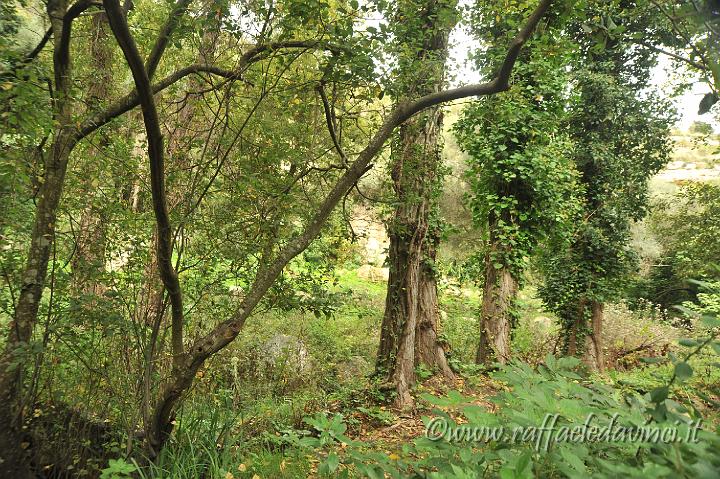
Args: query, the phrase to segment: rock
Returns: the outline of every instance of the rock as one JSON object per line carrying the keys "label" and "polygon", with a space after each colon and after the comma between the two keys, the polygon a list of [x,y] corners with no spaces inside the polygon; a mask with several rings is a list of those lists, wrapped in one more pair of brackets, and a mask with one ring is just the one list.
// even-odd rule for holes
{"label": "rock", "polygon": [[276,334],[264,343],[261,347],[262,358],[268,368],[287,368],[299,372],[305,370],[309,364],[309,353],[302,340],[296,337],[284,334]]}
{"label": "rock", "polygon": [[366,264],[357,269],[356,271],[359,277],[365,279],[375,282],[387,281],[389,274],[389,268],[381,268]]}

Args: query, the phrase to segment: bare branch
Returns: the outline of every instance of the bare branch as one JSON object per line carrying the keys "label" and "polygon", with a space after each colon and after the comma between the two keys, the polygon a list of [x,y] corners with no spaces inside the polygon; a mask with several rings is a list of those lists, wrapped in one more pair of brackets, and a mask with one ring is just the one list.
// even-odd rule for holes
{"label": "bare branch", "polygon": [[682,62],[687,64],[701,71],[706,71],[708,70],[707,66],[691,59],[682,56],[655,46],[649,43],[639,40],[632,40],[632,43],[642,46],[658,53],[664,55]]}

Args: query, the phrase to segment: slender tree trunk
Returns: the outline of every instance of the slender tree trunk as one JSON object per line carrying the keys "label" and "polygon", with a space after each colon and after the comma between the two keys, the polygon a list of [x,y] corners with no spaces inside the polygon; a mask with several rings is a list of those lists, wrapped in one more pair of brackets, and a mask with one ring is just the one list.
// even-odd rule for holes
{"label": "slender tree trunk", "polygon": [[70,68],[67,47],[62,41],[66,3],[62,0],[50,0],[47,5],[53,33],[55,80],[55,99],[54,110],[57,123],[61,126],[56,132],[46,159],[43,182],[40,190],[26,266],[22,278],[22,284],[14,317],[10,325],[5,348],[0,358],[0,477],[26,478],[31,476],[25,449],[28,445],[22,433],[23,415],[22,405],[23,385],[23,375],[25,364],[31,359],[27,347],[31,341],[43,290],[54,236],[57,210],[62,193],[69,155],[74,145],[74,138],[71,123],[71,109],[68,94],[70,82]]}
{"label": "slender tree trunk", "polygon": [[511,357],[510,341],[512,325],[512,309],[517,293],[518,285],[509,268],[505,264],[500,268],[496,268],[489,252],[485,260],[485,282],[481,309],[480,324],[480,340],[475,361],[479,364],[490,365],[494,362],[505,364]]}
{"label": "slender tree trunk", "polygon": [[602,331],[604,315],[604,304],[597,301],[591,301],[591,307],[590,330],[585,339],[585,346],[583,359],[585,363],[591,370],[599,372],[604,370],[604,363],[602,339]]}

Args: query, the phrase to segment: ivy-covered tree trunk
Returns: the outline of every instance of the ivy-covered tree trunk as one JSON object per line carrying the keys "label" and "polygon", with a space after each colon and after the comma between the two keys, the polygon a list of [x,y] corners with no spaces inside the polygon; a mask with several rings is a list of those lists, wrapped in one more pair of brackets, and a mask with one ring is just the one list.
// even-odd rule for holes
{"label": "ivy-covered tree trunk", "polygon": [[576,356],[580,350],[580,342],[582,341],[585,324],[585,313],[586,299],[580,298],[575,306],[570,308],[570,314],[563,314],[564,331],[564,353],[570,356]]}
{"label": "ivy-covered tree trunk", "polygon": [[588,368],[594,371],[602,371],[604,368],[602,336],[604,315],[604,303],[597,301],[591,301],[585,298],[581,298],[571,312],[564,321],[564,332],[565,338],[564,353],[570,356],[582,356],[584,362]]}
{"label": "ivy-covered tree trunk", "polygon": [[422,255],[425,261],[421,266],[420,286],[418,306],[419,310],[419,322],[417,326],[417,336],[415,341],[416,349],[415,354],[417,363],[426,365],[450,379],[454,376],[448,364],[442,342],[438,339],[439,322],[440,316],[437,283],[434,269],[432,267],[435,263],[437,255],[437,246],[439,242],[439,233],[436,229],[431,227],[425,242],[424,241],[425,250]]}
{"label": "ivy-covered tree trunk", "polygon": [[[414,383],[416,367],[422,364],[449,377],[454,377],[447,363],[443,349],[437,338],[439,312],[436,281],[433,269],[437,241],[430,238],[430,211],[433,206],[432,192],[427,190],[433,188],[438,159],[437,142],[442,114],[438,108],[402,127],[400,135],[403,140],[403,154],[393,170],[393,184],[399,201],[388,229],[390,238],[389,259],[390,267],[385,312],[382,325],[378,364],[379,370],[387,372],[390,381],[397,393],[397,404],[404,406],[412,403],[410,389]],[[418,144],[418,138],[423,138],[428,143]]]}
{"label": "ivy-covered tree trunk", "polygon": [[[438,338],[439,313],[436,278],[434,268],[439,237],[438,225],[433,224],[436,202],[435,198],[440,187],[440,136],[442,125],[442,110],[436,107],[405,123],[401,128],[392,155],[392,182],[397,204],[387,226],[390,244],[388,256],[389,277],[377,364],[378,371],[386,374],[389,382],[396,392],[396,404],[401,407],[410,405],[413,401],[410,391],[415,381],[415,370],[421,364],[450,378],[454,377]],[[410,98],[438,91],[443,85],[449,33],[455,21],[448,22],[448,12],[452,18],[454,3],[430,0],[418,11],[416,2],[403,2],[398,5],[397,16],[406,20],[400,42],[407,50],[400,49],[396,95],[400,98]]]}
{"label": "ivy-covered tree trunk", "polygon": [[480,319],[480,339],[476,357],[476,363],[487,365],[497,362],[504,364],[510,359],[511,355],[510,341],[513,322],[513,313],[512,309],[518,290],[518,284],[513,276],[509,267],[502,265],[498,268],[488,252],[485,261],[485,284],[483,290],[483,294]]}

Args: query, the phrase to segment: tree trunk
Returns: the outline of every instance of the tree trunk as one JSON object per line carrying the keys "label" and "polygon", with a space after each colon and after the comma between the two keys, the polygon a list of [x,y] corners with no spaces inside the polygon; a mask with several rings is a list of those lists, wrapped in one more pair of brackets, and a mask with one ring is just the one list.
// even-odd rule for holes
{"label": "tree trunk", "polygon": [[602,341],[602,331],[604,312],[604,304],[597,301],[592,301],[591,306],[591,315],[590,330],[585,339],[585,347],[583,359],[585,363],[591,370],[599,372],[604,371],[604,363]]}
{"label": "tree trunk", "polygon": [[418,323],[416,329],[415,348],[416,362],[437,371],[447,378],[452,379],[454,375],[447,362],[444,348],[438,337],[440,315],[436,277],[433,269],[436,259],[439,234],[435,230],[424,243],[423,260],[420,270],[418,305]]}
{"label": "tree trunk", "polygon": [[488,366],[495,362],[505,364],[511,358],[510,339],[512,324],[512,308],[517,294],[518,286],[508,266],[504,265],[497,269],[488,252],[485,261],[485,283],[483,293],[480,321],[480,339],[475,362]]}
{"label": "tree trunk", "polygon": [[54,236],[57,210],[62,193],[69,155],[75,143],[72,127],[71,108],[68,94],[70,82],[70,69],[67,44],[63,40],[63,28],[66,4],[63,0],[48,1],[47,8],[51,22],[53,34],[55,82],[55,101],[54,108],[55,118],[60,127],[56,132],[46,159],[44,171],[44,181],[40,189],[27,263],[22,278],[22,284],[14,317],[9,327],[5,348],[0,358],[0,477],[26,478],[31,476],[26,450],[27,445],[22,433],[23,417],[23,374],[26,364],[30,359],[27,347],[31,341],[43,290]]}
{"label": "tree trunk", "polygon": [[[73,276],[73,290],[77,293],[87,295],[99,295],[105,290],[97,278],[98,271],[104,269],[105,255],[106,220],[102,212],[102,201],[97,201],[92,180],[101,176],[107,141],[106,137],[100,137],[96,145],[91,145],[88,152],[90,161],[85,161],[82,166],[84,173],[81,177],[83,197],[89,201],[81,214],[76,240],[76,247],[72,262]],[[95,73],[89,78],[87,90],[87,103],[93,108],[103,101],[108,99],[112,76],[112,52],[109,41],[107,18],[103,12],[93,14],[91,28],[91,39],[92,65]]]}
{"label": "tree trunk", "polygon": [[[392,161],[392,179],[398,204],[388,225],[390,244],[388,261],[390,266],[386,300],[377,365],[378,371],[385,373],[396,394],[396,404],[402,408],[413,403],[410,391],[415,381],[415,368],[421,364],[450,378],[455,377],[447,363],[444,350],[438,339],[439,312],[436,281],[434,269],[439,232],[437,226],[431,225],[436,206],[435,196],[441,187],[439,168],[441,164],[439,139],[442,126],[442,110],[437,107],[402,125]],[[415,6],[399,5],[397,14],[419,20],[422,26],[419,39],[404,38],[403,42],[418,50],[413,58],[400,58],[402,67],[398,77],[399,96],[411,97],[440,90],[444,82],[448,36],[453,23],[443,24],[439,12],[453,6],[430,0],[419,13]]]}
{"label": "tree trunk", "polygon": [[570,320],[565,343],[564,353],[569,356],[577,356],[580,349],[579,343],[581,339],[583,330],[585,326],[585,308],[587,301],[584,297],[578,301],[576,313]]}

